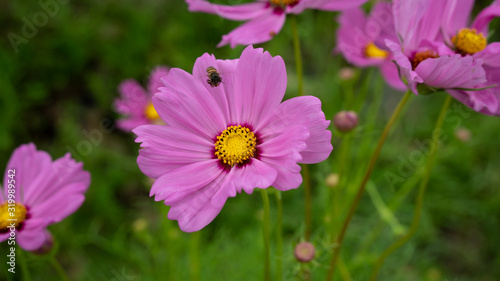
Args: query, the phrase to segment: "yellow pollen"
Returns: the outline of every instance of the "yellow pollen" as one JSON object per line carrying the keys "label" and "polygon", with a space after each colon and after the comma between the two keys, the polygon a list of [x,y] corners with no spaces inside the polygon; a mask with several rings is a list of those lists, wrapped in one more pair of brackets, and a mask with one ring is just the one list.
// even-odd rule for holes
{"label": "yellow pollen", "polygon": [[10,226],[14,225],[17,229],[21,224],[21,223],[25,221],[27,213],[26,209],[23,205],[19,203],[11,204],[5,202],[0,205],[0,233],[4,233],[9,232]]}
{"label": "yellow pollen", "polygon": [[413,70],[423,61],[429,58],[438,58],[438,57],[437,53],[433,51],[427,50],[428,51],[423,51],[415,54],[414,58],[412,60],[412,66]]}
{"label": "yellow pollen", "polygon": [[219,135],[215,144],[215,154],[219,160],[222,160],[226,164],[232,166],[242,163],[255,155],[256,145],[256,137],[253,132],[249,129],[240,125],[236,126],[230,126]]}
{"label": "yellow pollen", "polygon": [[301,0],[270,0],[270,3],[276,6],[288,6],[286,5],[292,6],[298,3]]}
{"label": "yellow pollen", "polygon": [[159,118],[159,116],[157,112],[154,107],[153,103],[151,102],[150,102],[145,109],[145,116],[149,119],[153,121]]}
{"label": "yellow pollen", "polygon": [[383,59],[387,57],[388,56],[388,52],[380,49],[374,44],[372,42],[365,47],[365,56],[369,58],[374,58]]}
{"label": "yellow pollen", "polygon": [[453,36],[452,41],[455,46],[457,52],[463,55],[467,55],[467,54],[471,55],[484,49],[487,45],[487,41],[483,34],[479,32],[476,29],[462,28],[456,36]]}

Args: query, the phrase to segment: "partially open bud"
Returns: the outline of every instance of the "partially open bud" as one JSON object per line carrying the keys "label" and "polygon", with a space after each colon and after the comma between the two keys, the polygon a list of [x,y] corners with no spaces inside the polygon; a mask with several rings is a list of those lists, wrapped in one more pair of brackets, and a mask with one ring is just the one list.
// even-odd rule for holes
{"label": "partially open bud", "polygon": [[352,111],[340,111],[334,116],[333,123],[336,128],[341,132],[348,132],[354,129],[358,124],[358,117],[356,112]]}
{"label": "partially open bud", "polygon": [[304,263],[312,261],[314,258],[315,253],[315,249],[312,243],[308,242],[302,242],[298,244],[297,244],[294,251],[294,254],[297,260]]}
{"label": "partially open bud", "polygon": [[43,255],[48,253],[52,250],[54,243],[53,237],[52,236],[49,232],[45,231],[44,232],[45,240],[41,247],[31,252],[38,255]]}
{"label": "partially open bud", "polygon": [[329,187],[333,188],[337,186],[339,182],[339,175],[335,173],[332,173],[328,175],[326,179],[326,185]]}
{"label": "partially open bud", "polygon": [[457,138],[459,140],[463,142],[469,142],[471,139],[471,133],[467,128],[461,127],[455,131],[455,135]]}

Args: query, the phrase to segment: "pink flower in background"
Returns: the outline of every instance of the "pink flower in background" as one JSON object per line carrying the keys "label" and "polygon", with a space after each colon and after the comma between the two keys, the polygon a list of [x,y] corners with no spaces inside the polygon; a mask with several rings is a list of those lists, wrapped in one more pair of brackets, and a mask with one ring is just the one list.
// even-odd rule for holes
{"label": "pink flower in background", "polygon": [[361,8],[357,7],[343,11],[339,17],[339,27],[337,31],[337,43],[336,52],[341,52],[349,63],[359,67],[375,66],[379,67],[387,83],[394,88],[400,90],[406,89],[406,86],[399,77],[398,69],[392,60],[393,59],[389,50],[384,43],[386,39],[397,41],[392,14],[392,4],[379,1],[374,7],[370,14],[367,17]]}
{"label": "pink flower in background", "polygon": [[125,119],[118,120],[117,125],[119,128],[125,131],[130,131],[139,125],[152,124],[160,120],[158,115],[152,103],[152,97],[158,90],[161,85],[160,78],[168,74],[168,67],[161,66],[156,68],[151,72],[147,90],[144,89],[137,81],[130,79],[124,81],[119,85],[119,90],[121,97],[116,99],[114,105],[117,112],[125,116]]}
{"label": "pink flower in background", "polygon": [[257,0],[253,3],[248,3],[232,6],[213,4],[205,0],[186,0],[189,6],[189,11],[216,14],[223,18],[238,21],[248,21],[221,38],[223,40],[216,46],[221,47],[229,44],[233,48],[237,45],[245,45],[262,43],[271,40],[275,35],[279,33],[285,23],[286,14],[299,14],[305,9],[316,9],[330,11],[338,11],[356,7],[366,2],[368,0],[268,0]]}
{"label": "pink flower in background", "polygon": [[[237,60],[216,60],[213,55],[203,54],[195,63],[192,75],[180,69],[171,69],[169,75],[162,79],[164,86],[153,98],[153,102],[161,118],[168,125],[144,125],[133,130],[137,137],[136,142],[142,143],[137,162],[142,172],[155,180],[150,195],[170,206],[169,219],[178,220],[180,228],[187,232],[200,230],[212,221],[221,210],[227,199],[243,191],[250,193],[256,188],[266,189],[271,185],[282,191],[297,188],[302,182],[299,163],[317,163],[326,159],[332,151],[331,133],[327,128],[329,124],[321,110],[321,103],[318,98],[310,96],[296,97],[283,102],[287,81],[285,65],[281,57],[272,57],[268,52],[248,46]],[[211,85],[207,79],[207,70],[210,66],[215,68],[223,81],[217,86]]]}
{"label": "pink flower in background", "polygon": [[500,99],[500,42],[487,43],[488,31],[488,25],[493,18],[500,16],[500,1],[498,0],[480,12],[476,18],[469,24],[469,18],[474,4],[474,0],[449,0],[447,4],[444,15],[442,19],[442,28],[445,39],[448,45],[453,46],[456,53],[476,59],[481,59],[483,62],[483,67],[486,72],[487,82],[482,86],[489,87],[487,86],[498,85],[495,87],[477,91],[450,90],[449,93],[463,103],[476,111],[490,115],[500,115],[500,109],[499,105]]}
{"label": "pink flower in background", "polygon": [[60,221],[74,212],[80,207],[84,200],[84,194],[90,185],[90,174],[83,170],[83,164],[72,159],[69,153],[53,162],[50,155],[43,151],[37,151],[34,144],[25,144],[17,148],[13,153],[6,167],[3,183],[3,190],[0,190],[0,241],[7,241],[13,230],[9,227],[12,222],[7,219],[15,219],[15,242],[24,249],[30,251],[35,251],[52,242],[51,234],[46,230],[47,226]]}
{"label": "pink flower in background", "polygon": [[455,54],[442,40],[440,30],[441,22],[445,7],[447,1],[415,0],[404,1],[394,0],[393,13],[396,31],[400,40],[396,42],[386,38],[386,44],[393,54],[395,60],[399,67],[401,75],[410,89],[417,95],[420,91],[431,89],[457,89],[461,88],[470,89],[480,88],[486,82],[486,78],[481,59],[475,60],[471,57],[463,57],[459,54]]}

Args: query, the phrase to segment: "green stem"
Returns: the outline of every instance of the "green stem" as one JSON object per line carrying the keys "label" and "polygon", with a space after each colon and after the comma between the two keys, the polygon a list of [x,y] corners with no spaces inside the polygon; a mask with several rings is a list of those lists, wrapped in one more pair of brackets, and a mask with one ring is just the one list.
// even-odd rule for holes
{"label": "green stem", "polygon": [[297,92],[299,97],[303,95],[303,70],[301,54],[300,44],[297,25],[297,20],[295,15],[290,15],[291,21],[292,30],[293,38],[294,51],[296,66],[297,79],[298,85],[297,84],[298,89]]}
{"label": "green stem", "polygon": [[276,251],[277,258],[276,263],[276,280],[281,281],[282,279],[282,271],[283,249],[282,226],[283,209],[282,206],[282,195],[281,191],[277,190],[276,191],[277,214],[276,231],[276,236],[277,240]]}
{"label": "green stem", "polygon": [[190,259],[191,263],[190,270],[190,280],[197,281],[201,280],[200,279],[200,270],[199,251],[199,247],[200,235],[201,237],[200,231],[191,234],[190,247]]}
{"label": "green stem", "polygon": [[270,274],[270,208],[268,194],[266,189],[260,189],[263,201],[264,212],[263,217],[263,228],[264,248],[265,252],[264,261],[264,281],[271,281]]}
{"label": "green stem", "polygon": [[16,249],[21,265],[21,270],[23,278],[22,280],[27,281],[31,281],[31,276],[29,271],[28,264],[26,260],[26,256],[24,254],[23,250],[22,250],[18,247]]}
{"label": "green stem", "polygon": [[342,226],[340,233],[337,238],[334,244],[333,256],[331,262],[330,268],[327,276],[327,280],[333,280],[333,278],[337,261],[340,251],[343,239],[353,215],[357,207],[364,192],[365,187],[370,177],[381,150],[386,139],[392,126],[396,120],[404,106],[412,94],[411,90],[407,92],[401,100],[397,106],[385,127],[383,132],[379,140],[376,148],[369,162],[367,170],[360,186],[357,192],[353,202],[350,207],[346,218]]}
{"label": "green stem", "polygon": [[446,99],[443,105],[432,134],[432,140],[430,152],[425,165],[426,165],[422,181],[419,187],[413,219],[409,231],[385,250],[381,255],[377,261],[370,280],[376,280],[379,272],[386,258],[396,250],[410,240],[410,239],[417,230],[419,224],[424,197],[432,169],[433,164],[439,144],[438,133],[442,127],[446,112],[451,102],[451,96],[447,95]]}
{"label": "green stem", "polygon": [[52,265],[57,272],[61,280],[65,281],[69,281],[70,280],[67,276],[63,268],[58,261],[55,256],[56,255],[51,255],[50,257],[50,261]]}

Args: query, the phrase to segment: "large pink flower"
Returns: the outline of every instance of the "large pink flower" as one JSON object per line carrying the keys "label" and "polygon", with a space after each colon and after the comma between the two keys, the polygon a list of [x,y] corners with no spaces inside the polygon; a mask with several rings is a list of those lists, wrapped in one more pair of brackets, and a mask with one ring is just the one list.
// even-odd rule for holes
{"label": "large pink flower", "polygon": [[229,44],[233,48],[237,45],[246,45],[266,42],[272,39],[275,35],[279,33],[283,26],[285,21],[286,14],[299,14],[305,9],[317,9],[329,11],[338,11],[347,9],[361,5],[368,0],[256,0],[255,3],[248,3],[240,5],[232,6],[213,4],[205,0],[186,0],[189,6],[189,11],[215,14],[227,19],[239,21],[248,21],[228,34],[223,36],[221,42],[217,45],[220,47]]}
{"label": "large pink flower", "polygon": [[337,31],[337,44],[336,51],[342,53],[347,61],[358,67],[378,66],[388,84],[397,89],[402,90],[406,89],[406,85],[400,79],[397,67],[392,61],[392,56],[385,44],[385,40],[388,39],[395,41],[397,40],[392,14],[392,7],[390,3],[381,2],[376,4],[368,17],[361,8],[357,7],[343,11],[339,17],[339,27]]}
{"label": "large pink flower", "polygon": [[489,22],[495,17],[500,16],[500,0],[495,1],[488,7],[481,11],[475,19],[469,24],[468,20],[475,0],[449,0],[443,18],[442,27],[444,39],[448,44],[454,47],[454,51],[464,56],[483,60],[483,67],[486,72],[487,82],[483,85],[487,87],[495,85],[496,87],[478,91],[450,90],[449,93],[466,105],[479,112],[490,115],[500,115],[500,42],[487,43]]}
{"label": "large pink flower", "polygon": [[[15,242],[25,250],[32,251],[40,249],[44,244],[51,240],[51,235],[46,229],[48,225],[61,221],[79,208],[85,199],[84,194],[90,183],[90,174],[82,169],[83,164],[75,162],[69,153],[53,162],[49,153],[42,151],[37,151],[34,144],[26,144],[19,147],[14,151],[6,167],[3,183],[3,190],[0,190],[0,241],[4,241],[13,236],[10,232],[15,232]],[[7,219],[15,219],[15,229],[7,227],[13,222]]]}
{"label": "large pink flower", "polygon": [[[329,124],[321,110],[321,101],[313,96],[296,97],[281,103],[285,93],[287,80],[285,65],[281,57],[272,57],[268,52],[248,46],[237,60],[216,60],[213,55],[203,54],[195,63],[192,75],[180,69],[171,69],[169,75],[162,79],[164,86],[152,99],[161,119],[169,125],[144,125],[133,130],[138,136],[135,142],[142,142],[138,160],[139,167],[147,176],[156,179],[149,194],[159,201],[164,200],[166,205],[170,205],[169,219],[178,220],[180,228],[187,232],[200,230],[214,219],[221,210],[227,199],[243,191],[250,193],[256,188],[266,189],[271,185],[282,191],[297,188],[302,182],[299,163],[315,163],[325,160],[332,151],[331,132],[326,129]],[[217,86],[210,85],[207,80],[207,67],[215,67],[223,81]]]}
{"label": "large pink flower", "polygon": [[148,87],[146,91],[137,81],[130,79],[124,81],[119,85],[119,90],[121,97],[116,99],[114,105],[117,112],[125,116],[125,119],[118,120],[117,125],[119,128],[125,131],[130,131],[138,126],[148,124],[154,124],[160,119],[152,103],[152,97],[153,95],[161,85],[160,78],[168,74],[168,67],[161,66],[154,69],[150,74]]}
{"label": "large pink flower", "polygon": [[446,1],[416,0],[395,0],[393,6],[396,33],[398,34],[399,42],[386,39],[386,45],[392,52],[395,60],[399,67],[402,78],[416,95],[425,88],[444,89],[472,89],[481,88],[486,81],[486,75],[482,65],[483,61],[479,59],[475,60],[471,57],[463,57],[453,52],[442,40],[442,36],[440,32],[441,20],[445,9]]}

